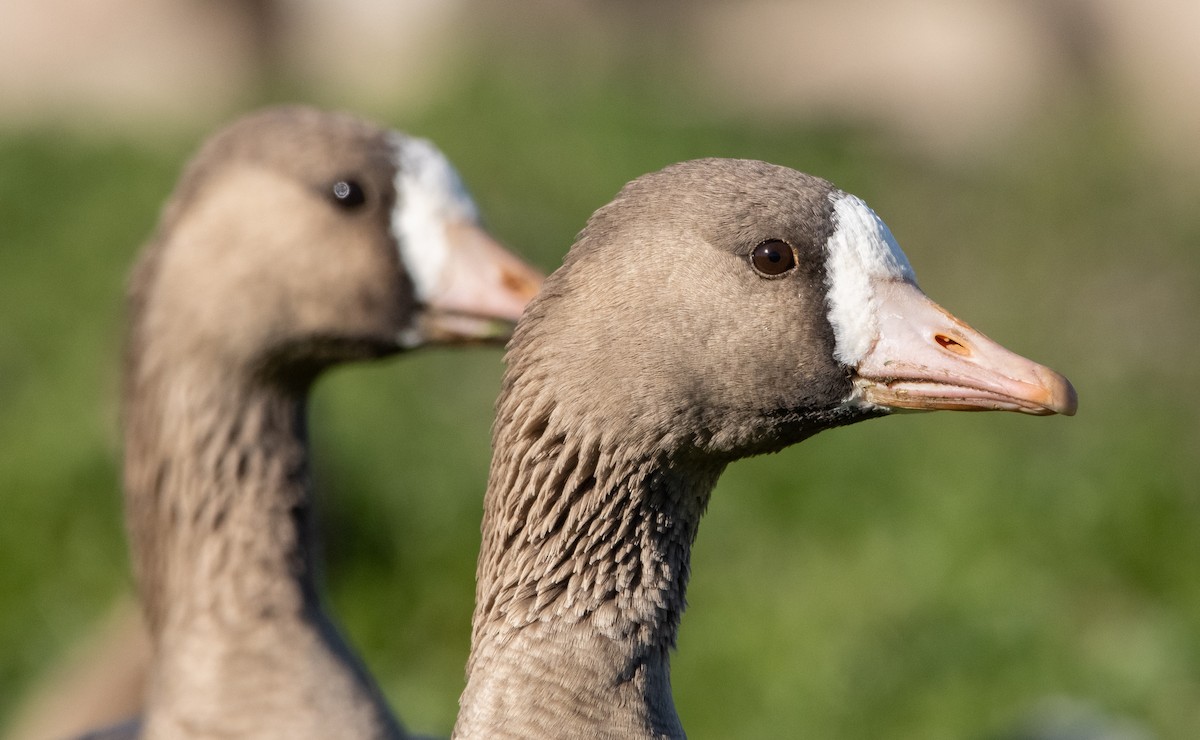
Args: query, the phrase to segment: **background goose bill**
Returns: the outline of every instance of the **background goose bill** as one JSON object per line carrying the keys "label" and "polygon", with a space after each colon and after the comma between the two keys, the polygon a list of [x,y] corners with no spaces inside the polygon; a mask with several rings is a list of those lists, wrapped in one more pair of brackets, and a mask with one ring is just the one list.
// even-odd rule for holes
{"label": "background goose bill", "polygon": [[1013,411],[1037,415],[1075,415],[1078,397],[1071,383],[1057,372],[1014,353],[964,323],[924,295],[911,281],[893,280],[876,285],[878,336],[873,346],[855,368],[855,397],[873,405],[899,410]]}
{"label": "background goose bill", "polygon": [[508,339],[525,306],[539,290],[544,276],[508,250],[477,225],[464,222],[450,222],[445,225],[447,255],[432,291],[424,299],[413,326],[403,339],[408,346],[432,343],[503,343]]}

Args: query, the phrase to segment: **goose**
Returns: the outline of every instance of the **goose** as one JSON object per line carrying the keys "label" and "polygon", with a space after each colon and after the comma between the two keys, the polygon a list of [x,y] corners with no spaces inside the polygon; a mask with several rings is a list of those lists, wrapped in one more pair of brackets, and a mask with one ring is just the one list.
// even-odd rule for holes
{"label": "goose", "polygon": [[684,608],[690,553],[702,514],[723,468],[739,458],[777,451],[822,431],[899,411],[945,409],[1074,414],[1077,394],[1064,376],[1004,349],[926,298],[890,230],[864,202],[823,180],[788,168],[750,160],[705,159],[679,163],[632,181],[591,217],[568,254],[526,310],[510,341],[493,430],[493,455],[485,498],[470,653],[454,738],[656,738],[685,736],[672,699],[669,661]]}
{"label": "goose", "polygon": [[384,356],[429,343],[502,342],[541,282],[541,275],[499,245],[480,226],[478,211],[448,159],[429,141],[378,127],[348,114],[288,106],[251,114],[212,136],[187,166],[130,278],[122,395],[126,516],[134,569],[153,652],[143,716],[122,731],[152,737],[392,738],[405,736],[378,689],[321,604],[315,575],[306,412],[308,390],[323,370],[335,364]]}

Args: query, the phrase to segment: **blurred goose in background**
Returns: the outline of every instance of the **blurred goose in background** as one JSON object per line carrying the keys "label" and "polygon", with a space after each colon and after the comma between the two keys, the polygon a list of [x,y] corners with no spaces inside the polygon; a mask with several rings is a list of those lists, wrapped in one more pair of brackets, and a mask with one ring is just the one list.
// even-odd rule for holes
{"label": "blurred goose in background", "polygon": [[405,735],[374,683],[321,606],[315,575],[305,399],[315,378],[333,364],[390,355],[425,343],[503,342],[542,277],[495,242],[480,227],[476,208],[448,160],[430,142],[379,128],[347,115],[289,106],[250,115],[213,136],[189,164],[132,276],[123,387],[126,512],[134,566],[153,652],[143,717],[117,731],[151,737],[391,738]]}
{"label": "blurred goose in background", "polygon": [[827,429],[903,410],[1005,410],[1036,414],[1074,414],[1077,396],[1066,378],[1001,347],[936,305],[920,291],[908,261],[884,223],[860,200],[815,177],[757,161],[708,159],[682,163],[633,181],[589,220],[567,257],[526,311],[509,345],[505,377],[493,429],[493,456],[485,505],[468,678],[454,734],[457,738],[631,738],[684,736],[670,690],[669,658],[683,610],[692,543],[712,489],[726,465],[739,458],[776,451]]}

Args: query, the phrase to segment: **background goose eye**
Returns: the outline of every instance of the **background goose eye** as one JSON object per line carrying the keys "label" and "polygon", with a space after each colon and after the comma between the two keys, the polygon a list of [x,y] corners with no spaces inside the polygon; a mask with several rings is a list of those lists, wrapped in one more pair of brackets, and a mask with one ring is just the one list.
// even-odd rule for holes
{"label": "background goose eye", "polygon": [[364,203],[366,199],[362,188],[356,181],[347,179],[336,181],[332,187],[332,194],[337,204],[349,208],[356,207]]}
{"label": "background goose eye", "polygon": [[781,240],[773,239],[762,242],[756,247],[751,255],[751,262],[754,268],[761,274],[767,276],[774,276],[779,275],[793,268],[796,264],[794,252],[789,244]]}

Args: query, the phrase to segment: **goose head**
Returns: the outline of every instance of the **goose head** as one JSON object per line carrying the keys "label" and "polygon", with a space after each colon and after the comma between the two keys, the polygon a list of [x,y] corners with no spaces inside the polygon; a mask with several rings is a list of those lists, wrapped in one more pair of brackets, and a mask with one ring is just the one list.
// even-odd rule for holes
{"label": "goose head", "polygon": [[931,301],[918,287],[912,267],[883,221],[861,200],[822,180],[787,168],[749,160],[704,159],[678,164],[635,180],[592,217],[559,271],[551,276],[517,331],[510,353],[509,386],[544,383],[555,387],[556,417],[580,419],[626,438],[649,440],[660,449],[714,456],[723,461],[780,449],[823,429],[893,412],[943,409],[1015,411],[1032,414],[1074,414],[1077,402],[1073,386],[1057,372],[1008,351]]}
{"label": "goose head", "polygon": [[162,355],[213,358],[222,368],[285,376],[304,383],[320,369],[335,362],[387,354],[429,343],[503,341],[542,280],[538,273],[500,246],[481,226],[478,211],[453,167],[431,142],[374,126],[349,115],[286,106],[247,116],[210,139],[190,164],[163,215],[158,233],[134,274],[132,287],[135,340],[150,334]]}
{"label": "goose head", "polygon": [[471,655],[455,737],[683,737],[671,695],[669,656],[684,609],[691,548],[711,492],[726,465],[739,458],[781,449],[825,429],[899,411],[950,409],[1072,414],[1076,395],[1064,377],[1001,347],[933,303],[918,288],[912,268],[884,223],[863,202],[820,179],[761,161],[705,159],[673,165],[633,181],[592,216],[568,255],[528,307],[514,334],[493,434],[494,452],[484,510]]}

